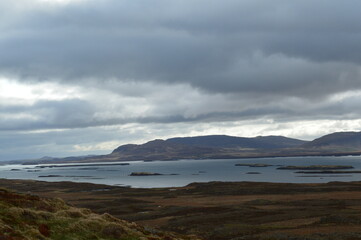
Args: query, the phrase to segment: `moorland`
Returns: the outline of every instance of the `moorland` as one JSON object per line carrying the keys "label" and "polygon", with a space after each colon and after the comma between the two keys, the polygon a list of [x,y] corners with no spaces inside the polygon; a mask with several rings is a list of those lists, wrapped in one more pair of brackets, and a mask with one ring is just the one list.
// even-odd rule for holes
{"label": "moorland", "polygon": [[257,239],[268,240],[275,239],[284,240],[288,239],[299,240],[309,239],[326,240],[361,239],[361,182],[332,182],[324,184],[255,183],[249,182],[224,182],[194,183],[184,187],[172,188],[139,189],[86,183],[60,182],[53,183],[27,180],[10,180],[0,179],[0,186],[20,192],[48,198],[56,198],[60,197],[73,206],[90,209],[99,214],[108,213],[119,218],[136,223],[146,229],[159,229],[154,231],[169,231],[181,234],[194,234],[204,240],[253,240]]}

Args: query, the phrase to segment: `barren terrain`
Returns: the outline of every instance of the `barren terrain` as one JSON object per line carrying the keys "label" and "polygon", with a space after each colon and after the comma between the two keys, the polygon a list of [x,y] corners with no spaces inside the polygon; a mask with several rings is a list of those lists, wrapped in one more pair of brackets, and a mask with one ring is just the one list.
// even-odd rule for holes
{"label": "barren terrain", "polygon": [[139,189],[82,183],[61,182],[54,183],[20,180],[0,180],[0,186],[23,192],[49,197],[58,197],[75,206],[89,208],[98,213],[109,213],[123,219],[136,222],[142,225],[180,233],[195,234],[205,239],[213,240],[240,239],[361,239],[361,182],[352,182],[348,183],[334,182],[326,184],[282,184],[276,183],[226,182],[196,183],[180,188]]}

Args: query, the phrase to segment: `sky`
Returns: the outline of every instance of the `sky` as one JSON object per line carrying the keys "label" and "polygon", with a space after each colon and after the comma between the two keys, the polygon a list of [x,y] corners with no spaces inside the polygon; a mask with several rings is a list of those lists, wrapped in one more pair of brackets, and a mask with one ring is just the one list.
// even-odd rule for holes
{"label": "sky", "polygon": [[224,1],[212,0],[18,0],[14,1],[0,1],[0,160],[26,159],[47,156],[59,157],[109,153],[117,146],[128,143],[140,144],[153,139],[164,139],[172,137],[219,134],[247,137],[277,135],[309,140],[337,131],[361,131],[361,14],[361,0],[230,0]]}

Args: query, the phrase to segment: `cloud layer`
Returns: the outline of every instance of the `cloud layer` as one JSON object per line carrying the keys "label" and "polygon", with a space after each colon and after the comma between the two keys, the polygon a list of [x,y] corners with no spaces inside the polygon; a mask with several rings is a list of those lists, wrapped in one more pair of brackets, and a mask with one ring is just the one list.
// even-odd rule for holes
{"label": "cloud layer", "polygon": [[4,11],[13,10],[14,14],[5,14],[5,24],[2,24],[0,46],[1,55],[0,64],[2,72],[36,80],[58,79],[72,82],[87,78],[106,79],[112,78],[121,81],[147,81],[169,83],[187,83],[195,87],[214,92],[277,94],[315,97],[349,89],[360,88],[360,60],[361,28],[358,23],[360,19],[357,6],[361,7],[359,1],[347,1],[341,4],[337,1],[265,1],[229,1],[225,3],[217,1],[208,1],[186,2],[158,0],[152,2],[140,1],[93,0],[53,7],[41,3],[30,5],[31,1],[23,1],[23,8],[16,3],[5,3]]}
{"label": "cloud layer", "polygon": [[[93,145],[100,146],[101,142],[117,142],[114,137],[98,139],[101,129],[108,126],[117,127],[135,123],[144,133],[134,134],[133,141],[148,139],[146,131],[153,132],[154,137],[175,135],[177,129],[187,135],[194,133],[193,126],[208,126],[208,132],[224,133],[231,129],[230,125],[235,122],[241,128],[242,122],[253,121],[256,134],[276,133],[261,126],[257,121],[268,122],[270,126],[281,124],[278,133],[283,134],[295,122],[326,123],[329,132],[347,129],[360,130],[358,122],[361,116],[358,104],[361,99],[361,30],[359,9],[361,2],[356,0],[340,1],[333,0],[311,1],[262,0],[194,1],[154,0],[96,0],[68,1],[62,4],[49,1],[20,0],[0,2],[0,12],[2,19],[0,26],[0,131],[9,137],[21,136],[27,131],[30,137],[32,131],[73,131],[94,128]],[[153,127],[158,124],[166,124],[173,129],[161,134]],[[310,136],[305,130],[304,134],[292,132],[292,136]],[[347,121],[346,125],[335,123]]]}

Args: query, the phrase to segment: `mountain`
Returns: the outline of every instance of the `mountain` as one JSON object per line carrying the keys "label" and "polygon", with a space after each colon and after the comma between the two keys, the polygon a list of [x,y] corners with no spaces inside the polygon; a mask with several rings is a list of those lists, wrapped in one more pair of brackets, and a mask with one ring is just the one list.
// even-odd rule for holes
{"label": "mountain", "polygon": [[331,148],[354,150],[361,150],[361,132],[337,132],[335,133],[329,134],[316,139],[310,142],[304,144],[303,147],[308,148]]}
{"label": "mountain", "polygon": [[306,143],[306,141],[280,136],[261,136],[252,138],[238,137],[223,135],[210,135],[208,136],[185,137],[183,138],[171,138],[165,141],[172,143],[183,144],[189,146],[207,147],[226,148],[243,148],[266,149],[271,149],[284,148],[297,147],[302,145]]}
{"label": "mountain", "polygon": [[281,136],[261,136],[252,138],[238,137],[223,135],[215,135],[177,138],[172,138],[165,140],[155,140],[144,144],[138,145],[133,144],[121,146],[114,150],[111,156],[124,160],[169,160],[186,158],[191,159],[199,159],[210,158],[208,159],[263,157],[309,156],[350,155],[348,154],[357,155],[361,154],[361,132],[337,132],[319,138],[309,142]]}
{"label": "mountain", "polygon": [[223,135],[215,135],[171,138],[166,140],[157,139],[143,144],[130,144],[122,145],[113,150],[111,154],[96,156],[87,156],[60,158],[38,159],[32,161],[20,162],[24,164],[86,162],[96,162],[129,161],[142,160],[146,161],[163,160],[192,159],[225,159],[273,157],[308,156],[329,156],[333,155],[337,156],[348,155],[361,155],[361,132],[339,132],[327,135],[311,141],[305,141],[297,139],[280,136],[260,136],[252,138],[239,137]]}
{"label": "mountain", "polygon": [[201,158],[210,154],[214,154],[222,152],[220,148],[209,147],[203,146],[195,146],[172,142],[167,140],[155,140],[139,145],[131,144],[123,145],[114,150],[111,154],[113,156],[117,156],[123,159],[135,160],[139,159],[146,160],[158,160],[156,159],[164,160],[168,160],[184,158]]}
{"label": "mountain", "polygon": [[141,145],[131,144],[123,145],[114,150],[111,154],[113,157],[124,160],[163,160],[186,159],[220,158],[235,158],[253,155],[259,156],[265,152],[298,147],[307,142],[306,141],[278,136],[273,136],[249,138],[237,137],[222,135],[212,135],[208,136],[203,136],[179,138],[172,138],[165,140],[154,140]]}
{"label": "mountain", "polygon": [[167,239],[172,240],[197,240],[197,237],[187,236],[181,236],[177,234],[156,230],[146,229],[136,224],[118,219],[108,214],[99,215],[94,213],[87,209],[81,209],[70,206],[65,203],[60,199],[41,198],[34,195],[19,194],[0,188],[0,239],[9,240],[22,239],[26,240],[44,239],[61,240],[68,239],[87,240],[92,239],[115,240],[115,239],[134,240],[148,239],[157,240]]}

